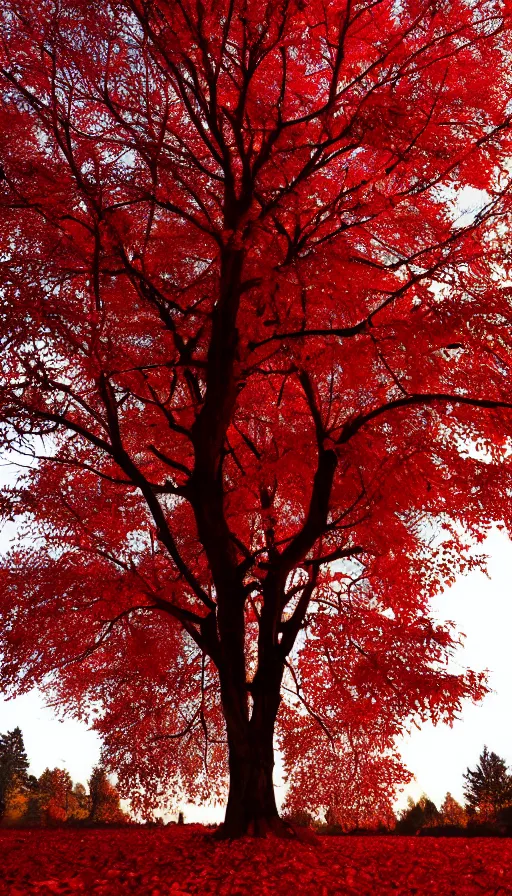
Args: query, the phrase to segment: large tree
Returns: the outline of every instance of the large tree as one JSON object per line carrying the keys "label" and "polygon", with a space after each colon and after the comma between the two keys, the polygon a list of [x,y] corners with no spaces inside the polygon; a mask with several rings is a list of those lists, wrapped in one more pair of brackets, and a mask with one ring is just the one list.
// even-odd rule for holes
{"label": "large tree", "polygon": [[496,518],[509,522],[510,281],[507,231],[511,150],[509,61],[512,41],[509,3],[496,0],[282,0],[108,0],[100,5],[79,0],[6,0],[2,8],[0,56],[3,99],[0,128],[2,375],[0,406],[4,447],[29,467],[3,497],[5,516],[20,517],[20,541],[2,563],[3,685],[14,690],[45,682],[64,708],[83,716],[98,711],[107,760],[140,800],[173,780],[197,797],[230,771],[225,834],[276,826],[273,737],[283,694],[297,694],[278,718],[282,728],[314,717],[334,753],[358,726],[378,733],[384,750],[410,716],[452,717],[465,695],[482,695],[479,676],[451,673],[444,664],[457,637],[429,617],[429,597],[475,560],[467,550]]}

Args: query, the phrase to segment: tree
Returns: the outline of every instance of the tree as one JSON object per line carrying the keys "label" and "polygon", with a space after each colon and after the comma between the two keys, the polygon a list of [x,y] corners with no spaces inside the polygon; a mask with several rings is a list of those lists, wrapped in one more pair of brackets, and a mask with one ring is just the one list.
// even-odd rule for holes
{"label": "tree", "polygon": [[[333,709],[315,683],[329,681],[333,706],[341,705],[354,730],[382,707],[384,740],[413,717],[452,718],[464,697],[482,697],[484,677],[448,671],[446,663],[458,636],[429,617],[429,599],[441,586],[479,562],[468,550],[497,518],[510,528],[510,253],[509,236],[511,10],[499,0],[403,0],[286,0],[280,4],[250,0],[111,0],[93,7],[83,0],[29,0],[23,5],[7,0],[1,11],[2,126],[0,130],[2,375],[0,394],[3,444],[11,460],[17,451],[23,470],[1,499],[5,518],[20,518],[21,541],[1,562],[2,684],[9,692],[39,682],[63,708],[83,717],[101,705],[96,727],[104,739],[104,760],[147,812],[172,785],[192,798],[219,793],[230,775],[224,834],[280,827],[272,783],[274,729],[291,717],[282,704],[320,699],[323,728]],[[347,684],[339,656],[354,673]]]}
{"label": "tree", "polygon": [[512,778],[507,769],[505,761],[485,746],[479,758],[479,762],[474,770],[468,768],[464,776],[465,783],[464,794],[469,812],[473,817],[476,813],[480,821],[495,821],[499,811],[505,807],[512,804]]}
{"label": "tree", "polygon": [[21,787],[26,782],[29,763],[25,749],[21,728],[16,728],[0,736],[0,821],[4,816],[7,808],[8,798],[11,793]]}
{"label": "tree", "polygon": [[[283,734],[280,742],[285,758],[285,771],[290,782],[284,808],[291,817],[306,812],[318,817],[325,813],[326,822],[348,831],[360,828],[375,830],[382,827],[391,828],[395,825],[393,805],[398,789],[412,777],[404,767],[393,743],[393,729],[382,716],[372,725],[371,715],[367,712],[368,728],[363,732],[360,720],[354,720],[341,705],[339,714],[323,712],[317,700],[315,707],[316,719],[306,712],[300,713],[294,712],[283,727]],[[309,693],[306,686],[301,692]]]}
{"label": "tree", "polygon": [[440,810],[442,825],[449,825],[459,827],[465,827],[467,823],[467,815],[465,810],[452,795],[449,791],[447,793]]}
{"label": "tree", "polygon": [[91,809],[90,798],[83,784],[77,782],[73,787],[70,797],[68,815],[68,820],[75,821],[83,821],[89,818]]}
{"label": "tree", "polygon": [[425,826],[432,827],[437,826],[440,822],[440,814],[434,802],[429,799],[425,794],[420,799],[419,804],[423,810],[425,822]]}
{"label": "tree", "polygon": [[95,823],[119,823],[127,821],[127,817],[120,806],[120,800],[118,791],[111,783],[104,768],[100,766],[95,766],[92,771],[89,781],[90,810],[89,815],[89,820]]}
{"label": "tree", "polygon": [[47,767],[38,780],[38,796],[40,823],[51,826],[65,823],[68,819],[73,782],[68,772],[64,769],[56,768],[51,770]]}
{"label": "tree", "polygon": [[396,829],[398,833],[406,835],[415,834],[424,826],[424,813],[419,801],[415,803],[412,797],[408,797],[407,804],[407,808],[402,811],[397,822]]}
{"label": "tree", "polygon": [[7,826],[22,824],[35,825],[40,824],[41,818],[38,797],[38,782],[36,777],[32,775],[26,776],[17,776],[8,790],[5,803],[5,811],[1,822]]}
{"label": "tree", "polygon": [[440,813],[435,805],[424,793],[416,803],[409,797],[407,809],[403,811],[397,823],[396,830],[402,834],[415,834],[425,827],[429,828],[438,826],[440,823]]}
{"label": "tree", "polygon": [[27,811],[29,797],[27,788],[20,783],[15,783],[8,791],[5,802],[5,809],[2,818],[2,824],[7,826],[16,825],[23,819]]}
{"label": "tree", "polygon": [[30,775],[27,784],[27,799],[25,811],[22,820],[25,825],[32,827],[41,825],[43,819],[41,806],[39,780],[34,775]]}

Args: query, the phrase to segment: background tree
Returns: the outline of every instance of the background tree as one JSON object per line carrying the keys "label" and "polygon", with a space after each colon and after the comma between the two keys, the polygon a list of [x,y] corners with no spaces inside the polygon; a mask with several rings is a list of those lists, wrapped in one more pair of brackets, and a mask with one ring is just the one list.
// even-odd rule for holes
{"label": "background tree", "polygon": [[39,804],[39,791],[37,778],[33,775],[17,777],[7,792],[5,810],[2,821],[6,826],[29,825],[39,825],[41,821],[41,814]]}
{"label": "background tree", "polygon": [[406,835],[411,834],[415,834],[424,826],[424,813],[420,803],[416,803],[413,798],[409,796],[407,802],[407,807],[401,812],[397,822],[396,829],[398,833]]}
{"label": "background tree", "polygon": [[68,820],[73,821],[84,821],[89,818],[91,810],[91,802],[90,797],[84,785],[80,783],[76,783],[73,787],[69,800]]}
{"label": "background tree", "polygon": [[16,728],[0,736],[0,822],[7,809],[9,796],[21,790],[26,783],[29,764],[23,741],[23,737],[20,727]]}
{"label": "background tree", "polygon": [[423,828],[428,828],[437,827],[441,822],[441,816],[435,804],[424,793],[416,803],[409,797],[407,807],[401,814],[396,826],[397,832],[401,834],[416,834]]}
{"label": "background tree", "polygon": [[22,820],[23,824],[29,827],[33,827],[41,825],[43,818],[41,807],[39,781],[34,775],[30,775],[28,779],[27,790],[27,801],[25,811]]}
{"label": "background tree", "polygon": [[477,815],[479,821],[495,821],[499,811],[512,803],[512,778],[507,769],[505,761],[485,746],[479,758],[479,762],[474,770],[468,768],[464,776],[465,783],[464,792],[468,810],[473,815]]}
{"label": "background tree", "polygon": [[5,809],[2,818],[2,824],[6,826],[12,826],[17,824],[26,816],[29,797],[29,793],[28,788],[21,783],[15,783],[8,791],[5,802]]}
{"label": "background tree", "polygon": [[94,823],[124,823],[128,818],[121,808],[119,793],[109,780],[105,769],[100,766],[94,766],[89,782],[89,799],[90,805],[89,820]]}
{"label": "background tree", "polygon": [[450,825],[460,827],[465,827],[467,823],[467,814],[463,806],[462,807],[449,791],[447,793],[440,809],[441,821],[441,825]]}
{"label": "background tree", "polygon": [[38,779],[38,795],[40,818],[42,824],[50,826],[64,823],[68,820],[73,784],[71,777],[66,770],[55,768],[51,770],[47,767]]}
{"label": "background tree", "polygon": [[419,799],[419,804],[423,810],[425,823],[425,827],[434,827],[438,826],[441,820],[440,813],[434,802],[429,799],[425,794]]}
{"label": "background tree", "polygon": [[[384,706],[383,725],[415,717],[451,718],[464,697],[484,694],[482,677],[446,671],[456,636],[429,616],[429,598],[456,574],[478,564],[469,550],[496,517],[510,521],[510,260],[507,233],[510,169],[510,9],[499,0],[441,3],[430,0],[288,0],[280,4],[250,0],[112,0],[95,6],[78,0],[6,1],[1,9],[1,363],[0,408],[3,447],[29,467],[4,494],[1,512],[21,519],[21,541],[3,560],[1,574],[2,686],[13,691],[38,682],[70,713],[101,705],[104,759],[147,812],[170,780],[192,797],[219,792],[230,773],[225,834],[279,826],[272,782],[274,728],[292,717],[280,708],[308,678],[333,684],[355,731],[360,689],[364,708]],[[347,684],[338,657],[356,656],[355,677]],[[305,698],[323,699],[324,686]],[[377,638],[364,640],[366,623]]]}

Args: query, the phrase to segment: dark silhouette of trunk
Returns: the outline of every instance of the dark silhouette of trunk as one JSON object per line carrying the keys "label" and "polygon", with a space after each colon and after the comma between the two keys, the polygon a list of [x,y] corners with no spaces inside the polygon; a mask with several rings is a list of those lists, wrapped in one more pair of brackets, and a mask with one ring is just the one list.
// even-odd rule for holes
{"label": "dark silhouette of trunk", "polygon": [[222,834],[228,837],[237,837],[246,833],[263,834],[277,823],[279,818],[275,797],[273,779],[274,758],[273,753],[273,729],[269,725],[257,732],[251,725],[249,737],[240,744],[240,739],[228,738],[229,754],[229,771],[230,775],[229,794]]}
{"label": "dark silhouette of trunk", "polygon": [[268,831],[285,832],[288,828],[280,819],[276,803],[273,780],[274,760],[274,728],[280,701],[280,690],[283,668],[282,663],[276,663],[272,669],[262,672],[261,667],[250,688],[252,699],[252,710],[249,717],[242,712],[233,712],[233,707],[225,703],[229,756],[229,794],[224,823],[219,832],[220,837],[233,838],[249,834],[264,836]]}

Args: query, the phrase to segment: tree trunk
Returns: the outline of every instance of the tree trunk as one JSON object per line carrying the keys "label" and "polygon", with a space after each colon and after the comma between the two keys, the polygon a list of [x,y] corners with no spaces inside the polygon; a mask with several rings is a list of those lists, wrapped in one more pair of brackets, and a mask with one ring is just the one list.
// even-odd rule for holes
{"label": "tree trunk", "polygon": [[271,739],[270,744],[257,743],[247,744],[243,754],[229,742],[229,771],[230,775],[229,794],[224,823],[221,830],[221,836],[235,838],[246,834],[263,835],[270,829],[277,827],[279,823],[279,817],[275,799],[273,780],[273,747]]}
{"label": "tree trunk", "polygon": [[262,837],[269,831],[286,831],[286,825],[280,821],[275,798],[273,778],[274,760],[274,728],[280,701],[282,669],[268,679],[260,690],[261,674],[253,684],[253,704],[251,716],[246,725],[235,725],[232,713],[226,711],[229,757],[229,794],[224,823],[219,833],[221,837],[234,838],[249,834]]}

